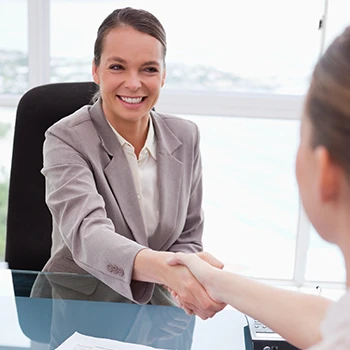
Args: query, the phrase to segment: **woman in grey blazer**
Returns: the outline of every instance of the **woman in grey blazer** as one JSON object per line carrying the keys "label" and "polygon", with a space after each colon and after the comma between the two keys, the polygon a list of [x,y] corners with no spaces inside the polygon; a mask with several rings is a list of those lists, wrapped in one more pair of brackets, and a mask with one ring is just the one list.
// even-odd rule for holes
{"label": "woman in grey blazer", "polygon": [[[198,128],[193,122],[152,111],[165,80],[166,39],[164,29],[158,20],[147,11],[126,8],[114,11],[105,19],[99,28],[95,45],[93,65],[93,79],[100,86],[99,96],[93,106],[85,106],[71,115],[61,120],[47,130],[44,146],[44,165],[42,172],[46,179],[46,199],[53,218],[53,227],[51,256],[43,271],[68,272],[83,274],[89,273],[95,277],[89,285],[75,286],[77,292],[90,295],[104,295],[104,299],[141,303],[176,304],[183,307],[188,314],[195,313],[204,319],[210,317],[223,308],[224,304],[214,302],[185,266],[170,267],[165,261],[176,252],[195,253],[207,260],[207,255],[202,252],[203,215],[202,210],[202,175]],[[210,259],[211,264],[222,268],[222,263]]]}

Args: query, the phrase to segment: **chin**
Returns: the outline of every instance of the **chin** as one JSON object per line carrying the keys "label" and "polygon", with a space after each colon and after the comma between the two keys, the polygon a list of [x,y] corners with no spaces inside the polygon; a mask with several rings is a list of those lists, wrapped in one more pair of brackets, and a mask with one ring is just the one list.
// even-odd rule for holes
{"label": "chin", "polygon": [[117,109],[119,110],[115,110],[115,114],[121,116],[121,118],[127,120],[132,121],[136,121],[141,119],[147,112],[142,110],[133,110],[121,109]]}
{"label": "chin", "polygon": [[314,227],[316,231],[323,240],[327,242],[332,244],[336,244],[336,236],[334,230],[325,227],[325,225],[315,225]]}

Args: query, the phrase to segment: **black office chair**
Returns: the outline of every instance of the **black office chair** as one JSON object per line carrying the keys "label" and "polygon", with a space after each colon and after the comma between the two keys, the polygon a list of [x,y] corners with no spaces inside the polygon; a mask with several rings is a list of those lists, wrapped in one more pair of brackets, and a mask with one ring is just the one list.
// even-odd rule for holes
{"label": "black office chair", "polygon": [[9,268],[17,270],[25,270],[40,271],[50,257],[52,221],[51,216],[45,202],[45,181],[41,171],[43,164],[42,148],[44,140],[44,133],[52,124],[83,106],[89,103],[98,86],[93,82],[75,82],[73,83],[57,83],[38,86],[25,93],[19,102],[17,110],[14,137],[9,189],[5,261],[9,263]]}

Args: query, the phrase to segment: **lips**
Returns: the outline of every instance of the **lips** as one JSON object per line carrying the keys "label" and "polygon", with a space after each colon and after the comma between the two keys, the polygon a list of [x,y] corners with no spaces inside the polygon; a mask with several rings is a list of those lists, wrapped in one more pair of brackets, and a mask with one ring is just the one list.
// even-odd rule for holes
{"label": "lips", "polygon": [[147,97],[132,97],[122,96],[118,95],[118,99],[119,98],[124,102],[130,104],[138,104],[142,102]]}

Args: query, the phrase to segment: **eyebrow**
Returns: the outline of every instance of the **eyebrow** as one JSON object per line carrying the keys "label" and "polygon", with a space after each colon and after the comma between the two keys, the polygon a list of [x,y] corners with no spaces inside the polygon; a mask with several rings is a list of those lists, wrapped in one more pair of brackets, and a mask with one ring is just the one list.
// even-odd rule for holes
{"label": "eyebrow", "polygon": [[125,64],[127,63],[126,60],[123,59],[119,57],[115,56],[111,57],[110,56],[107,60],[107,62],[117,62],[115,61]]}
{"label": "eyebrow", "polygon": [[154,61],[155,60],[151,61],[148,61],[142,64],[142,66],[147,66],[154,65],[158,66],[160,65],[158,61]]}
{"label": "eyebrow", "polygon": [[[114,56],[107,59],[107,62],[118,62],[126,65],[127,63],[127,61],[122,58],[115,56]],[[141,66],[148,66],[153,65],[160,66],[160,63],[158,61],[152,60],[150,61],[148,61],[141,64]]]}

